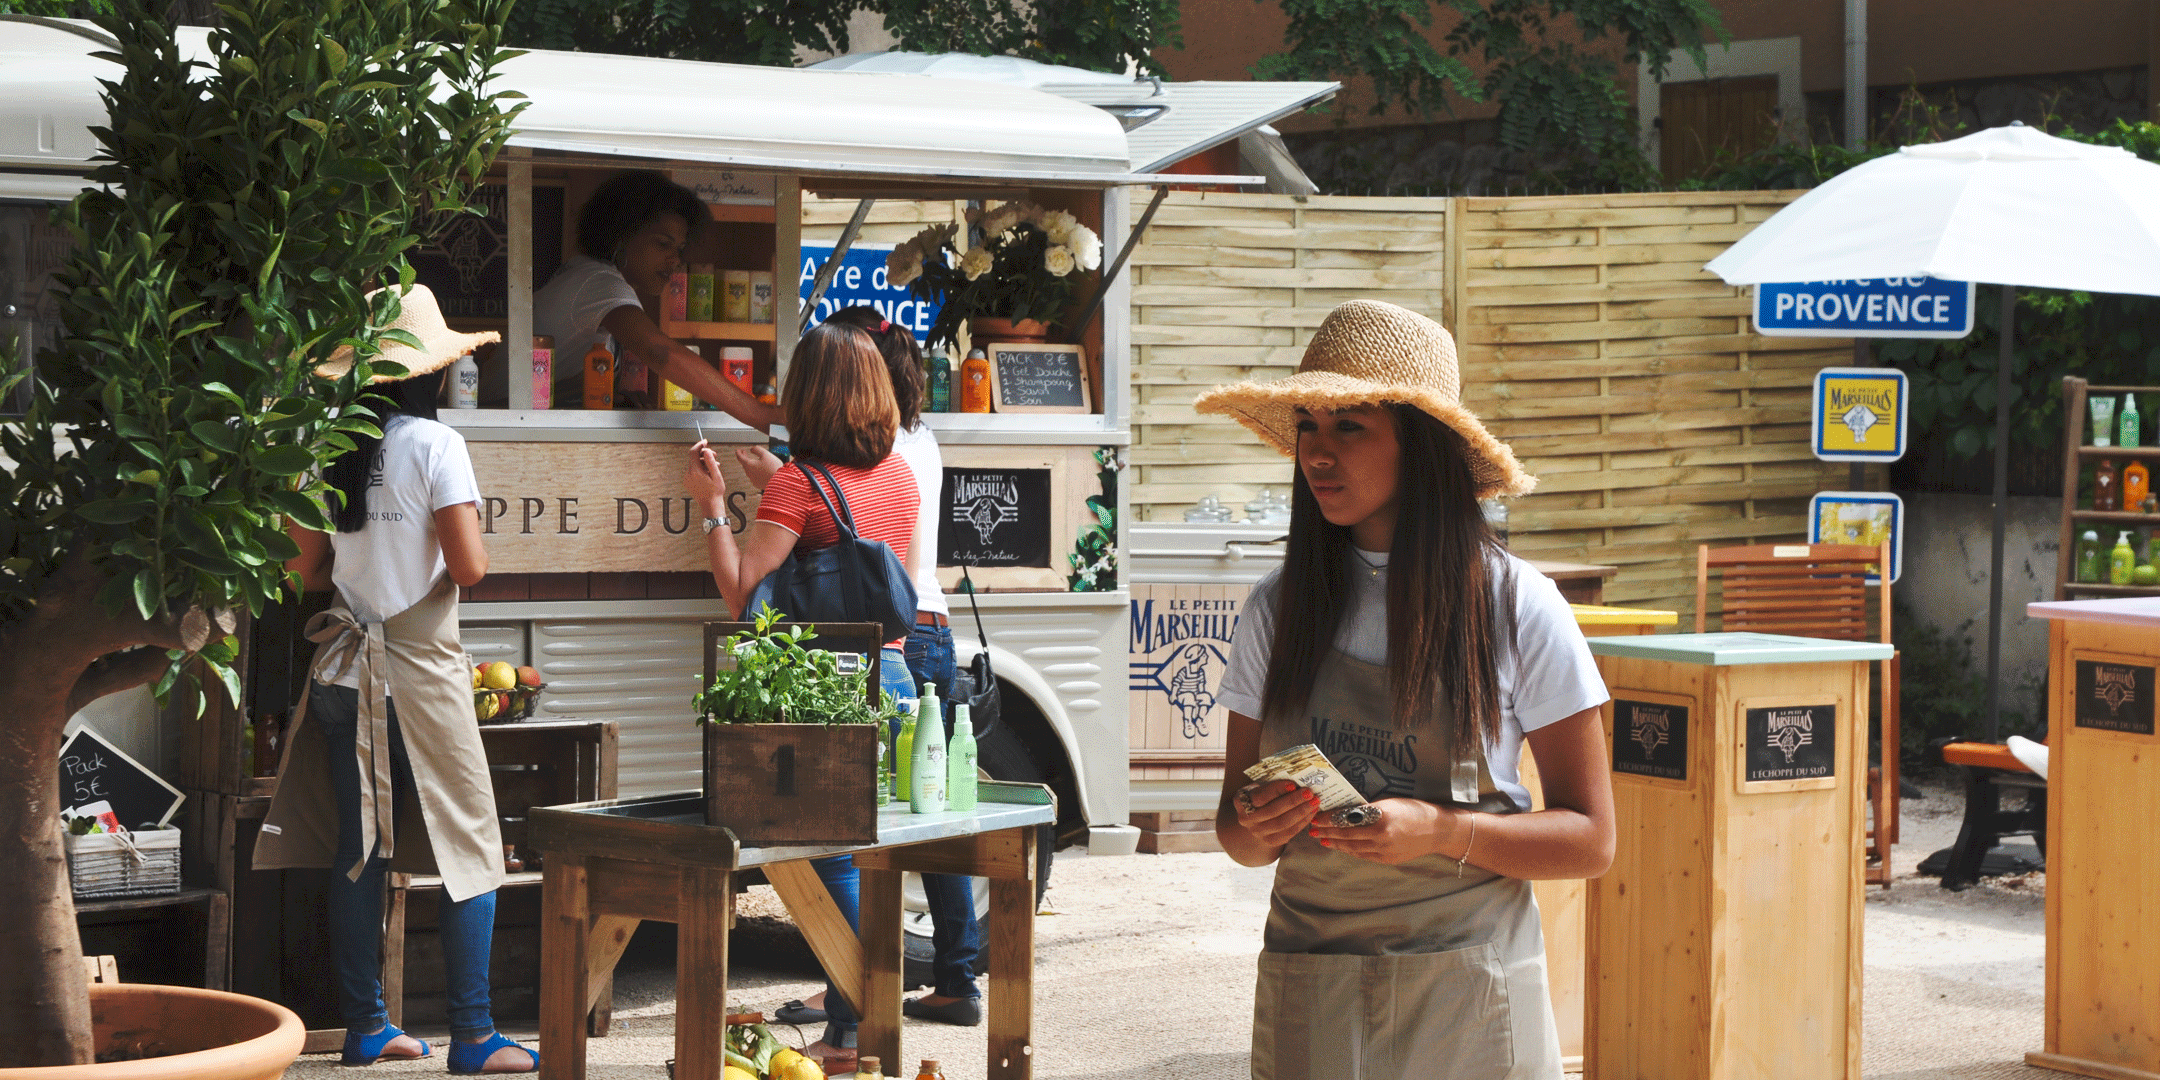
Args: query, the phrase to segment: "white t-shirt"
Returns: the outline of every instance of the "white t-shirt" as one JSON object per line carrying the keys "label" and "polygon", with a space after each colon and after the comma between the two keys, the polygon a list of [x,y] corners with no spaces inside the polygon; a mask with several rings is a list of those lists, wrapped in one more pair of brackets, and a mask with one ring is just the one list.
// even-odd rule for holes
{"label": "white t-shirt", "polygon": [[[406,416],[393,416],[377,451],[366,494],[368,522],[359,532],[330,534],[335,556],[331,579],[357,619],[365,624],[387,621],[428,596],[448,572],[431,515],[438,509],[479,500],[477,481],[464,439],[456,431],[436,421]],[[337,684],[358,687],[358,671],[349,668]]]}
{"label": "white t-shirt", "polygon": [[605,317],[622,306],[642,308],[640,299],[618,269],[608,262],[581,255],[568,259],[534,296],[533,313],[534,333],[554,338],[555,382],[559,385],[582,377],[584,355],[597,340],[616,352],[616,344],[601,324]]}
{"label": "white t-shirt", "polygon": [[[1526,811],[1531,806],[1527,791],[1520,782],[1519,763],[1524,734],[1605,702],[1610,697],[1567,603],[1551,580],[1515,556],[1505,555],[1515,581],[1516,634],[1512,649],[1495,658],[1502,710],[1498,742],[1487,746],[1487,763],[1496,785]],[[1216,693],[1217,702],[1234,712],[1258,718],[1275,632],[1275,610],[1281,572],[1279,568],[1254,585],[1233,634],[1233,651]],[[1333,646],[1355,660],[1383,666],[1387,663],[1386,580],[1387,554],[1351,550],[1353,605]]]}
{"label": "white t-shirt", "polygon": [[919,420],[913,429],[900,428],[891,451],[900,455],[914,474],[919,490],[918,534],[927,529],[927,542],[933,546],[914,577],[918,610],[946,614],[950,611],[937,575],[935,548],[938,526],[936,511],[942,488],[942,456],[934,436],[927,425]]}

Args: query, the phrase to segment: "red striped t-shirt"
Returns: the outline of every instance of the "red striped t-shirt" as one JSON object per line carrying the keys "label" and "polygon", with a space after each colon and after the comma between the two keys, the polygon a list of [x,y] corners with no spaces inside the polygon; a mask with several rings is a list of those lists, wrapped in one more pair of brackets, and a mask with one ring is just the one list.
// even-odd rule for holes
{"label": "red striped t-shirt", "polygon": [[[915,475],[903,457],[893,453],[869,469],[827,465],[827,469],[840,486],[857,529],[864,538],[885,542],[905,565],[920,505]],[[764,490],[756,520],[770,521],[798,535],[800,550],[815,550],[837,544],[839,535],[836,524],[800,468],[791,464],[781,469]],[[818,484],[831,499],[831,488],[819,476]]]}

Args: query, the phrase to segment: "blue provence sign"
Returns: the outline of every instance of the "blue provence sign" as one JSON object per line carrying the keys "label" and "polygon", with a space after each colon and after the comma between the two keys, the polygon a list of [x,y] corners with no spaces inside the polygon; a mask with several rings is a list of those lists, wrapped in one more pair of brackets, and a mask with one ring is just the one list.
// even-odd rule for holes
{"label": "blue provence sign", "polygon": [[1766,336],[1935,338],[1962,338],[1973,328],[1974,282],[1915,277],[1857,280],[1759,284],[1756,288],[1754,314],[1757,333]]}
{"label": "blue provence sign", "polygon": [[[886,258],[895,245],[858,242],[850,247],[812,316],[811,325],[819,324],[832,314],[850,306],[871,306],[889,321],[907,328],[920,340],[925,338],[940,309],[917,300],[906,287],[895,287],[887,280]],[[806,301],[818,270],[834,249],[831,244],[802,243],[798,291],[799,301]]]}

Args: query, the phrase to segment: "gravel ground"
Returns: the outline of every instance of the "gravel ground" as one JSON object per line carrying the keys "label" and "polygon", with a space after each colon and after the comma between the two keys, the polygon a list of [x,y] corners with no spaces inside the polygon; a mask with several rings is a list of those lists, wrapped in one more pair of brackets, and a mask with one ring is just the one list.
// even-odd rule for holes
{"label": "gravel ground", "polygon": [[[1095,858],[1071,850],[1058,856],[1037,932],[1035,1075],[1043,1078],[1245,1080],[1253,967],[1272,871],[1239,867],[1219,853]],[[1954,841],[1963,800],[1949,788],[1933,788],[1926,798],[1906,800],[1893,887],[1869,890],[1867,909],[1864,1076],[1878,1080],[1985,1080],[2048,1075],[2022,1066],[2022,1053],[2041,1046],[2044,874],[1988,881],[1962,893],[1950,893],[1913,871],[1920,859]],[[665,1080],[675,1021],[671,956],[661,939],[644,948],[642,940],[618,971],[614,1030],[588,1045],[593,1080]],[[796,940],[770,933],[778,902],[762,886],[743,897],[732,1006],[768,1011],[820,988]],[[908,1020],[902,1037],[907,1066],[937,1056],[950,1080],[984,1076],[986,1065],[982,1031]],[[313,1055],[287,1075],[342,1080],[334,1055]],[[383,1064],[376,1073],[440,1072],[440,1061]],[[818,1033],[780,1029],[786,1042],[807,1041]]]}

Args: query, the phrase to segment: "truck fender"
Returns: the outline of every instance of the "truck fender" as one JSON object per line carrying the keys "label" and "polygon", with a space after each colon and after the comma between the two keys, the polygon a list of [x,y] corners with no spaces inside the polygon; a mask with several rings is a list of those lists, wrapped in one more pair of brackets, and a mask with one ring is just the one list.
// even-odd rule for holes
{"label": "truck fender", "polygon": [[[1044,677],[1021,656],[993,643],[988,650],[996,677],[1003,687],[1025,694],[1048,723],[1059,742],[1074,781],[1080,822],[1093,822],[1089,806],[1089,779],[1085,757],[1078,752],[1072,723],[1063,702]],[[956,665],[964,669],[984,648],[978,643],[965,643],[955,640]]]}

